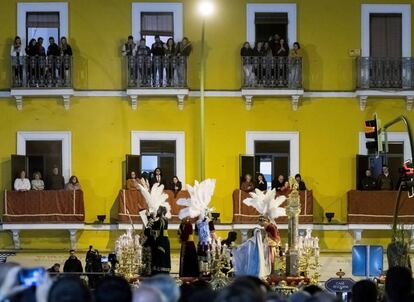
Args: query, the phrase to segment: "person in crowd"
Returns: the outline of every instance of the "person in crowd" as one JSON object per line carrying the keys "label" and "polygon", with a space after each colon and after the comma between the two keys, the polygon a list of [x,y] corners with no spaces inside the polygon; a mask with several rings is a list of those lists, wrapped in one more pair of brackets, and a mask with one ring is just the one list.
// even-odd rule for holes
{"label": "person in crowd", "polygon": [[252,58],[254,54],[253,50],[250,45],[250,43],[246,41],[240,51],[242,62],[244,74],[244,85],[247,86],[251,86],[255,83],[254,82],[255,77],[253,71]]}
{"label": "person in crowd", "polygon": [[[153,56],[152,68],[153,86],[156,87],[161,87],[163,84],[163,68],[162,59],[164,55],[164,44],[161,40],[158,34],[155,37],[155,41],[152,45],[151,48],[151,52]],[[158,75],[158,82],[157,79],[157,73]]]}
{"label": "person in crowd", "polygon": [[37,55],[38,53],[38,48],[36,39],[31,39],[28,44],[25,51],[27,56],[33,57]]}
{"label": "person in crowd", "polygon": [[60,56],[61,52],[60,47],[56,44],[54,39],[53,37],[49,37],[49,45],[47,51],[47,56]]}
{"label": "person in crowd", "polygon": [[240,189],[243,191],[248,193],[254,191],[255,187],[255,186],[253,182],[252,177],[250,174],[246,174],[244,177],[243,182],[241,184]]}
{"label": "person in crowd", "polygon": [[153,177],[151,179],[151,184],[150,182],[151,188],[154,184],[163,185],[165,186],[165,181],[162,175],[162,172],[160,168],[158,167],[154,170],[153,175]]}
{"label": "person in crowd", "polygon": [[403,267],[396,266],[390,268],[387,272],[385,284],[385,289],[386,301],[391,302],[403,302],[414,301],[412,299],[413,282],[412,273],[410,269]]}
{"label": "person in crowd", "polygon": [[275,34],[272,36],[270,36],[268,41],[272,50],[273,55],[276,56],[278,46],[280,43],[280,38],[279,34]]}
{"label": "person in crowd", "polygon": [[130,174],[130,176],[127,181],[126,186],[127,190],[138,190],[138,184],[139,182],[137,178],[136,177],[136,173],[135,171],[131,171]]}
{"label": "person in crowd", "polygon": [[155,247],[155,234],[152,228],[154,224],[155,220],[155,215],[147,213],[147,218],[148,221],[147,225],[142,224],[144,229],[141,240],[142,249],[141,266],[141,270],[140,275],[143,276],[147,276],[147,277],[152,275],[152,260]]}
{"label": "person in crowd", "polygon": [[264,175],[261,173],[260,172],[257,176],[256,182],[256,186],[255,188],[260,190],[261,191],[266,191],[267,189],[267,181],[265,179]]}
{"label": "person in crowd", "polygon": [[60,40],[60,47],[61,55],[64,56],[72,56],[72,51],[71,46],[67,43],[67,39],[66,37],[62,37]]}
{"label": "person in crowd", "polygon": [[[127,42],[123,44],[121,52],[122,56],[133,56],[136,54],[136,50],[137,46],[134,41],[134,39],[132,35],[131,35],[129,36],[128,37]],[[145,39],[144,40],[145,42]]]}
{"label": "person in crowd", "polygon": [[26,178],[26,173],[23,169],[20,173],[20,177],[15,179],[14,184],[14,190],[22,192],[29,191],[31,187],[30,184],[30,182],[28,178]]}
{"label": "person in crowd", "polygon": [[168,220],[166,216],[167,212],[167,208],[160,206],[157,212],[157,216],[154,222],[152,229],[156,233],[155,238],[155,243],[153,251],[152,266],[152,275],[169,273],[171,269],[171,265],[170,244],[168,236]]}
{"label": "person in crowd", "polygon": [[263,46],[263,50],[262,67],[265,75],[264,84],[268,86],[273,86],[275,85],[275,81],[274,77],[275,75],[274,68],[274,64],[273,53],[271,48],[269,42],[264,42]]}
{"label": "person in crowd", "polygon": [[12,58],[12,67],[13,71],[14,81],[16,84],[16,86],[20,86],[22,84],[23,78],[23,70],[24,62],[25,50],[22,45],[21,38],[18,36],[16,36],[13,44],[11,47],[10,54]]}
{"label": "person in crowd", "polygon": [[367,169],[365,172],[365,176],[361,181],[361,186],[362,190],[367,190],[365,191],[372,190],[376,190],[377,188],[377,183],[376,179],[372,176],[372,173],[370,169]]}
{"label": "person in crowd", "polygon": [[377,183],[377,188],[380,190],[393,190],[394,188],[394,186],[392,178],[389,172],[389,170],[388,166],[384,165],[382,168],[382,173],[378,176]]}
{"label": "person in crowd", "polygon": [[174,190],[174,196],[177,196],[178,192],[182,190],[182,184],[180,180],[179,180],[177,176],[174,176],[170,185],[170,188],[173,192]]}
{"label": "person in crowd", "polygon": [[279,256],[280,237],[278,229],[275,223],[272,223],[267,217],[261,216],[259,219],[259,225],[263,227],[266,233],[266,237],[264,238],[266,241],[269,251],[268,256],[269,254],[270,267],[271,271],[270,272],[271,274],[275,272],[275,266],[277,259]]}
{"label": "person in crowd", "polygon": [[151,50],[147,45],[146,47],[146,42],[144,38],[140,38],[139,44],[136,49],[136,54],[138,74],[138,84],[143,86],[147,86],[150,85],[151,81]]}
{"label": "person in crowd", "polygon": [[47,272],[52,275],[56,275],[60,273],[60,265],[59,263],[55,263],[54,265],[47,269]]}
{"label": "person in crowd", "polygon": [[36,71],[38,63],[37,57],[38,53],[38,48],[36,39],[31,39],[28,44],[25,51],[28,58],[25,60],[27,60],[26,71],[27,75],[26,75],[31,86],[36,86],[37,84],[37,75]]}
{"label": "person in crowd", "polygon": [[176,54],[176,46],[173,38],[169,38],[165,44],[164,45],[165,62],[166,76],[166,85],[169,86],[174,86],[174,78],[175,66],[175,62],[174,58]]}
{"label": "person in crowd", "polygon": [[131,302],[132,298],[132,293],[131,288],[128,282],[123,278],[119,276],[106,276],[101,280],[99,281],[95,289],[94,294],[94,302]]}
{"label": "person in crowd", "polygon": [[179,277],[199,277],[198,261],[196,249],[193,238],[193,227],[191,221],[189,217],[183,219],[179,227],[178,234],[180,239],[181,245],[180,258]]}
{"label": "person in crowd", "polygon": [[297,88],[302,85],[301,84],[301,77],[302,63],[301,59],[302,57],[302,53],[300,45],[297,41],[293,43],[293,47],[289,52],[289,61],[290,65],[289,74],[289,84],[288,82],[289,87],[293,88]]}
{"label": "person in crowd", "polygon": [[179,87],[185,87],[186,85],[187,78],[186,74],[187,70],[187,61],[189,56],[190,56],[192,49],[192,44],[187,37],[184,37],[181,42],[178,43],[177,48],[177,52],[176,52],[178,64],[177,68],[178,84]]}
{"label": "person in crowd", "polygon": [[77,177],[74,175],[72,175],[69,180],[69,181],[65,186],[65,190],[68,191],[81,190],[81,186],[79,182]]}
{"label": "person in crowd", "polygon": [[52,170],[52,174],[47,177],[46,182],[46,186],[47,190],[63,190],[65,185],[64,177],[59,173],[59,168],[56,166],[54,166]]}
{"label": "person in crowd", "polygon": [[366,279],[368,280],[361,280],[354,284],[352,288],[352,297],[351,295],[352,302],[375,302],[377,301],[378,293],[376,284],[370,280]]}
{"label": "person in crowd", "polygon": [[40,36],[37,40],[37,54],[38,56],[42,56],[42,57],[46,56],[46,51],[43,45],[43,41],[45,40],[41,37]]}
{"label": "person in crowd", "polygon": [[[64,301],[71,302],[92,302],[91,294],[90,290],[86,286],[84,282],[80,278],[72,277],[66,277],[64,278],[60,278],[55,281],[50,288],[47,300],[49,302],[60,302]],[[41,300],[36,302],[42,302]]]}
{"label": "person in crowd", "polygon": [[301,175],[299,173],[295,175],[295,180],[297,181],[298,185],[298,187],[299,191],[303,191],[307,190],[306,187],[305,183],[302,179]]}
{"label": "person in crowd", "polygon": [[263,58],[265,55],[263,47],[263,42],[259,41],[257,41],[254,48],[253,49],[253,54],[254,58],[253,59],[253,70],[257,84],[262,85],[264,84],[265,70],[263,64]]}
{"label": "person in crowd", "polygon": [[150,288],[155,289],[161,292],[165,300],[162,301],[167,302],[178,302],[180,298],[180,292],[175,279],[174,279],[168,275],[163,274],[159,275],[153,276],[152,277],[144,279],[140,285],[141,286]]}
{"label": "person in crowd", "polygon": [[83,268],[80,260],[76,257],[75,252],[75,250],[71,249],[69,252],[70,256],[69,257],[65,262],[64,265],[63,272],[68,273],[81,273],[83,272]]}
{"label": "person in crowd", "polygon": [[166,299],[162,293],[157,289],[152,287],[142,285],[135,289],[133,293],[133,297],[132,301],[135,302],[164,302],[167,300]]}
{"label": "person in crowd", "polygon": [[283,193],[289,189],[289,184],[285,179],[283,175],[280,175],[272,181],[272,189],[276,189],[276,192]]}
{"label": "person in crowd", "polygon": [[31,182],[31,186],[32,190],[41,191],[39,190],[44,190],[45,186],[44,187],[44,182],[41,178],[41,173],[37,171],[33,175],[33,180]]}
{"label": "person in crowd", "polygon": [[279,45],[277,45],[277,47],[276,56],[281,57],[287,57],[289,54],[289,48],[287,44],[283,38],[280,38]]}

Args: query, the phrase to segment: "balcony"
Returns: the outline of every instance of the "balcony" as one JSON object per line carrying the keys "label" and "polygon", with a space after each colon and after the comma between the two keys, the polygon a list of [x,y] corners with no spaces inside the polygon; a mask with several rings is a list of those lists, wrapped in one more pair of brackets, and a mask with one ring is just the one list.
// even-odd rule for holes
{"label": "balcony", "polygon": [[184,98],[189,92],[187,85],[187,57],[183,56],[126,56],[126,67],[127,95],[130,95],[132,109],[136,111],[138,97],[145,96],[176,96],[178,108],[182,111],[184,104]]}
{"label": "balcony", "polygon": [[412,57],[392,58],[387,58],[361,57],[357,59],[357,89],[356,93],[360,100],[360,109],[365,111],[366,103],[368,97],[393,97],[398,96],[406,98],[406,109],[411,111],[414,97],[414,78],[412,77],[414,70],[414,61]]}
{"label": "balcony", "polygon": [[294,57],[246,56],[241,57],[242,77],[242,95],[244,96],[246,109],[250,111],[253,96],[273,96],[277,97],[286,96],[290,96],[292,100],[292,109],[297,110],[299,103],[299,98],[303,95],[302,80],[302,57]]}
{"label": "balcony", "polygon": [[11,56],[11,95],[15,97],[16,101],[16,105],[19,110],[22,110],[24,96],[59,96],[63,97],[65,109],[69,109],[70,98],[74,93],[72,87],[72,69],[73,65],[71,56]]}

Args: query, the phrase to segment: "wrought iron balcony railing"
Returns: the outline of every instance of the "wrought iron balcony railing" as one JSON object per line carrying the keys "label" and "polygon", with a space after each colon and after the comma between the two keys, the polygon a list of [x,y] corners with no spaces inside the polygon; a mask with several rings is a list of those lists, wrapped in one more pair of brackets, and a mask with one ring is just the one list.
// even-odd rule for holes
{"label": "wrought iron balcony railing", "polygon": [[242,88],[254,88],[258,89],[263,88],[271,88],[278,89],[282,88],[293,89],[302,89],[302,57],[292,57],[250,56],[241,56],[242,70]]}
{"label": "wrought iron balcony railing", "polygon": [[395,58],[385,58],[363,57],[357,58],[357,89],[402,89],[406,90],[410,89],[414,89],[414,80],[412,76],[414,71],[414,63],[413,58],[409,57]]}
{"label": "wrought iron balcony railing", "polygon": [[187,56],[126,56],[127,72],[126,76],[128,88],[183,88],[187,87]]}
{"label": "wrought iron balcony railing", "polygon": [[11,88],[72,88],[72,56],[11,56]]}

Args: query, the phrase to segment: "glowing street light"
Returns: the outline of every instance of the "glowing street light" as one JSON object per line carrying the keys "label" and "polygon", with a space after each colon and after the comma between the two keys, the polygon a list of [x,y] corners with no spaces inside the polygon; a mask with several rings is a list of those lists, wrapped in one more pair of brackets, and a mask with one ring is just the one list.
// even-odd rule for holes
{"label": "glowing street light", "polygon": [[212,2],[207,0],[203,1],[202,0],[199,4],[199,11],[202,16],[205,17],[212,15],[212,14],[214,10],[214,6]]}

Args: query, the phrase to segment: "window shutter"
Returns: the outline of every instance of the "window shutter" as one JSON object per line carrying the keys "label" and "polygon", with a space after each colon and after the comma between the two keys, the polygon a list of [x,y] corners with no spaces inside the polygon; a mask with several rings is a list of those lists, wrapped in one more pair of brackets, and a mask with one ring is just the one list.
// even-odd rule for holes
{"label": "window shutter", "polygon": [[286,13],[273,13],[269,12],[271,13],[255,13],[255,24],[288,24],[288,14]]}
{"label": "window shutter", "polygon": [[60,24],[59,17],[59,12],[28,12],[26,16],[26,27],[29,28],[59,28]]}
{"label": "window shutter", "polygon": [[173,27],[173,12],[142,12],[141,15],[141,36],[152,35],[169,36],[173,36],[174,32]]}

